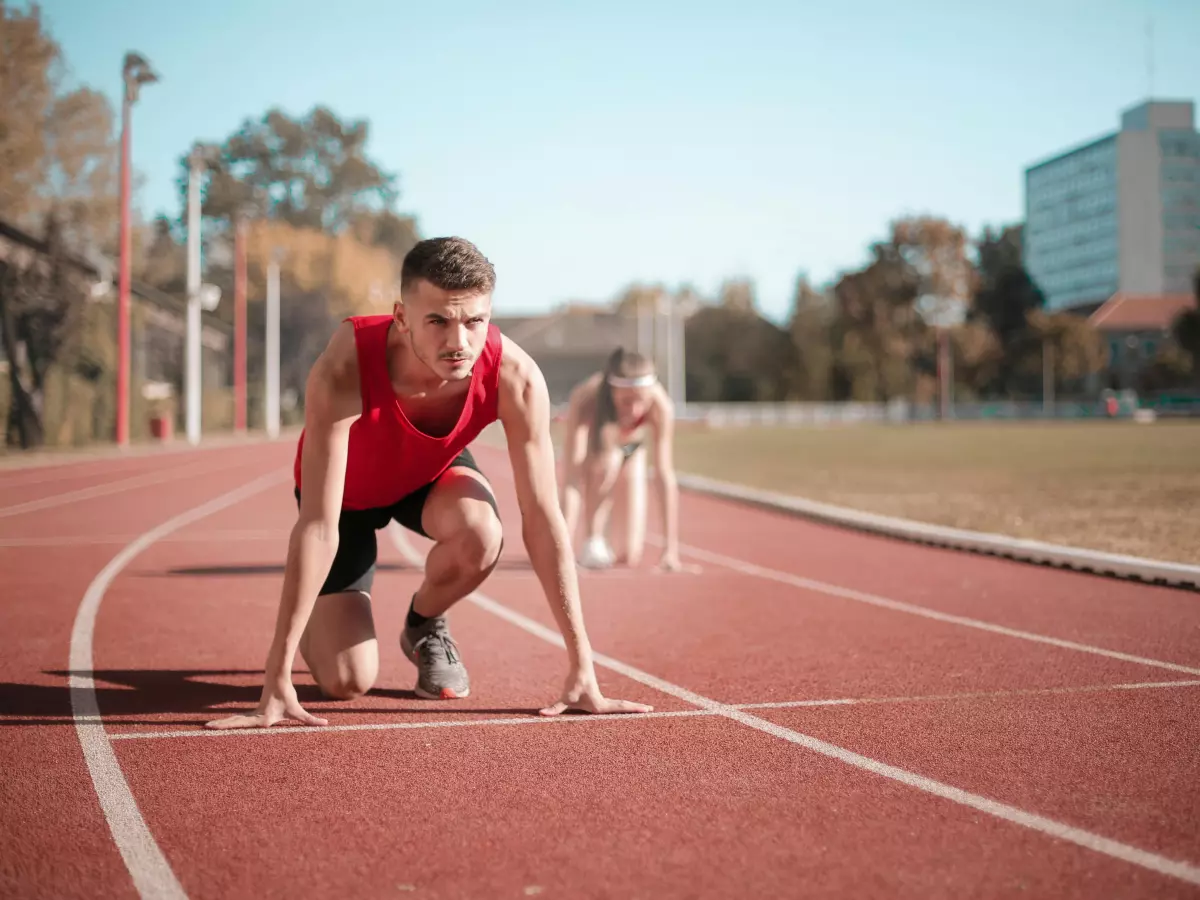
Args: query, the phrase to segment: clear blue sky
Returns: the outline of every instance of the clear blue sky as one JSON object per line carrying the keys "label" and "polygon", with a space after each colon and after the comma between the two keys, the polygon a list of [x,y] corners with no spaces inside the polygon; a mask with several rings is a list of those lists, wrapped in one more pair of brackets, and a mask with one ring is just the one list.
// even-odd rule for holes
{"label": "clear blue sky", "polygon": [[498,267],[497,311],[543,309],[567,299],[604,300],[637,279],[714,291],[725,276],[753,276],[763,310],[775,318],[785,315],[798,272],[820,283],[859,263],[892,217],[911,212],[935,212],[970,227],[1015,221],[1022,216],[1022,167],[1050,153],[1115,128],[1120,112],[1148,93],[1146,21],[1154,13],[1155,96],[1200,101],[1200,0],[1018,0],[996,5],[950,0],[846,3],[758,2],[457,2],[262,0],[47,0],[43,14],[66,54],[71,80],[101,89],[119,103],[121,58],[126,49],[146,54],[164,80],[145,90],[135,112],[134,161],[145,180],[139,199],[144,213],[178,215],[177,159],[195,139],[218,140],[275,104],[296,115],[320,102],[344,117],[371,120],[370,155],[400,175],[401,207],[417,216],[424,236],[458,233],[477,243]]}

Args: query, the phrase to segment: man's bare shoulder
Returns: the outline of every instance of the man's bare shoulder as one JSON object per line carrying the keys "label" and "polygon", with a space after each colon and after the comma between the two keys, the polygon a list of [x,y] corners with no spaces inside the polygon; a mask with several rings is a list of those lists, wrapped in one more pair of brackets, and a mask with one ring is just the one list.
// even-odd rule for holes
{"label": "man's bare shoulder", "polygon": [[506,336],[502,336],[502,356],[500,368],[500,382],[510,388],[518,388],[522,389],[533,381],[544,381],[541,371],[531,356],[516,343]]}
{"label": "man's bare shoulder", "polygon": [[349,387],[358,388],[358,356],[353,323],[343,321],[337,328],[314,365],[313,372],[329,387],[339,391]]}
{"label": "man's bare shoulder", "polygon": [[343,322],[338,327],[310,371],[306,393],[306,405],[310,401],[319,405],[323,411],[335,418],[339,418],[357,411],[361,405],[359,379],[358,355],[353,323]]}
{"label": "man's bare shoulder", "polygon": [[531,409],[548,403],[548,394],[545,380],[540,368],[531,356],[507,336],[503,336],[503,353],[499,372],[500,392],[500,413],[502,418],[506,415],[528,415]]}

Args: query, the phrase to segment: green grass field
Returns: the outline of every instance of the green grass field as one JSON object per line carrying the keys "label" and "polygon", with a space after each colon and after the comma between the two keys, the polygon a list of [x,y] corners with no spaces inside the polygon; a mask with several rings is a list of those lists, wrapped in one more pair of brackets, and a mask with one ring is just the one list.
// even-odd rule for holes
{"label": "green grass field", "polygon": [[837,427],[824,429],[769,427],[714,429],[684,426],[677,435],[678,469],[868,511],[951,526],[1200,565],[1200,422],[1162,422],[1151,425],[1110,422],[1061,422]]}

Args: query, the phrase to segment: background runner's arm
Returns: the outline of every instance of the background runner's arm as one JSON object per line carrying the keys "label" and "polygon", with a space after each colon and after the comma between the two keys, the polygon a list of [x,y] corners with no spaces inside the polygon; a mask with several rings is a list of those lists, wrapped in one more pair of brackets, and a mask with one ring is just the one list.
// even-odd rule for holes
{"label": "background runner's arm", "polygon": [[[581,467],[580,479],[583,502],[585,538],[601,536],[607,531],[608,518],[612,510],[613,493],[624,462],[624,453],[619,443],[617,423],[610,421],[600,426],[597,432],[593,437],[590,426],[587,438],[587,447]],[[591,443],[595,437],[595,450]]]}
{"label": "background runner's arm", "polygon": [[585,520],[588,536],[599,536],[605,534],[613,503],[613,493],[624,462],[624,455],[621,447],[614,442],[611,436],[616,427],[610,424],[604,428],[600,438],[600,449],[595,453],[589,453],[585,465],[584,481],[585,493]]}
{"label": "background runner's arm", "polygon": [[678,490],[674,462],[673,444],[674,430],[674,410],[669,402],[661,403],[655,439],[655,467],[656,479],[665,532],[664,554],[674,558],[678,556]]}
{"label": "background runner's arm", "polygon": [[572,392],[565,418],[560,452],[561,466],[561,478],[559,486],[559,500],[566,524],[569,540],[574,541],[583,509],[585,488],[584,482],[586,453],[587,431],[581,412],[581,387]]}
{"label": "background runner's arm", "polygon": [[567,528],[558,503],[554,452],[550,429],[550,406],[548,392],[541,373],[529,357],[515,345],[505,342],[498,415],[505,430],[522,519],[522,536],[532,564],[565,641],[572,668],[592,667],[591,650],[583,624],[577,578]]}
{"label": "background runner's arm", "polygon": [[352,326],[343,325],[331,340],[330,345],[314,365],[307,382],[305,400],[305,432],[301,463],[301,500],[299,516],[290,537],[281,599],[266,676],[290,680],[294,657],[320,589],[338,549],[338,527],[348,452],[349,428],[362,412]]}
{"label": "background runner's arm", "polygon": [[562,465],[559,483],[560,499],[565,493],[568,487],[577,487],[578,472],[576,464],[573,458],[573,449],[578,438],[577,432],[581,425],[576,392],[572,392],[563,421],[561,448]]}

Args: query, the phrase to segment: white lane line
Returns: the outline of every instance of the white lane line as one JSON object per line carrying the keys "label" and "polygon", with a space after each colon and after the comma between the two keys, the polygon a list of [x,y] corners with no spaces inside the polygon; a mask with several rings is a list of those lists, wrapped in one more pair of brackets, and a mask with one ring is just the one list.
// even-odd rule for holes
{"label": "white lane line", "polygon": [[216,466],[189,465],[165,471],[139,475],[87,488],[80,489],[0,508],[0,518],[4,518],[118,493],[135,488],[176,480],[191,473],[196,475],[219,471],[228,471],[230,465]]}
{"label": "white lane line", "polygon": [[98,536],[79,535],[75,536],[37,538],[8,538],[0,539],[0,548],[40,548],[126,544],[137,536],[126,535]]}
{"label": "white lane line", "polygon": [[171,542],[212,542],[235,541],[286,541],[290,540],[291,530],[282,529],[261,529],[239,530],[225,530],[202,531],[171,535],[164,540]]}
{"label": "white lane line", "polygon": [[99,801],[113,837],[140,896],[144,898],[186,898],[185,893],[146,825],[114,753],[102,721],[95,690],[93,640],[98,611],[108,586],[130,561],[160,538],[206,516],[235,504],[285,480],[290,475],[286,472],[273,472],[168,520],[137,538],[116,555],[92,581],[82,599],[72,629],[69,660],[69,686],[75,728]]}
{"label": "white lane line", "polygon": [[21,479],[17,478],[5,478],[6,475],[32,471],[28,469],[20,469],[9,472],[0,472],[0,491],[56,481],[63,481],[87,478],[102,474],[121,475],[131,470],[136,470],[138,466],[118,466],[114,472],[112,466],[106,472],[86,471],[61,471],[47,472],[34,477]]}
{"label": "white lane line", "polygon": [[[1175,860],[988,798],[882,762],[763,719],[750,713],[705,697],[608,656],[596,652],[594,659],[596,664],[702,709],[855,767],[1009,822],[1123,861],[1200,886],[1200,867]],[[565,649],[565,642],[559,633],[475,591],[467,600],[552,645]],[[398,528],[392,526],[388,531],[400,552],[417,566],[423,560]]]}
{"label": "white lane line", "polygon": [[[580,581],[598,584],[608,581],[634,581],[649,577],[656,577],[657,573],[653,570],[633,570],[627,569],[593,570],[581,568],[578,575]],[[508,580],[537,580],[536,574],[531,571],[516,569],[505,569],[502,564],[489,576],[489,580],[498,578]],[[696,577],[694,573],[683,571],[671,574],[672,584],[676,584],[690,577]]]}
{"label": "white lane line", "polygon": [[[31,548],[120,544],[125,544],[136,539],[137,535],[92,536],[86,535],[36,538],[0,538],[0,548]],[[199,532],[179,535],[170,535],[161,540],[170,542],[227,542],[288,540],[290,532],[279,530],[228,530],[224,531]]]}
{"label": "white lane line", "polygon": [[[193,446],[178,442],[174,444],[141,444],[124,448],[98,447],[86,451],[48,454],[40,456],[0,458],[0,492],[6,487],[85,477],[92,477],[100,473],[92,470],[103,468],[105,474],[120,474],[135,467],[122,463],[147,463],[157,459],[192,458],[210,455],[210,451],[231,450],[294,443],[301,431],[300,427],[288,426],[273,440],[262,435],[226,433],[207,438],[199,445]],[[30,480],[9,478],[24,473],[33,473],[47,473]]]}
{"label": "white lane line", "polygon": [[963,626],[1009,637],[1136,664],[1194,675],[1200,675],[1200,668],[1130,654],[1008,627],[981,620],[955,615],[865,592],[859,591],[750,563],[722,554],[688,545],[680,544],[681,551],[697,559],[719,565],[738,572],[798,588],[946,623]]}
{"label": "white lane line", "polygon": [[[716,714],[706,710],[689,709],[623,715],[589,716],[578,715],[547,717],[532,713],[524,717],[461,719],[415,722],[362,723],[343,725],[313,726],[287,725],[264,728],[215,730],[204,728],[159,732],[128,732],[109,735],[110,740],[142,740],[174,738],[256,736],[335,732],[381,731],[483,726],[542,725],[639,719],[692,717]],[[396,714],[403,714],[404,710],[397,710]]]}
{"label": "white lane line", "polygon": [[[531,724],[544,724],[624,721],[629,720],[717,715],[714,711],[703,709],[657,711],[648,713],[555,717],[544,717],[531,713],[523,717],[440,720],[429,722],[403,722],[363,723],[327,726],[299,726],[285,725],[279,728],[216,730],[202,729],[109,733],[110,740],[142,740],[176,738],[239,736],[391,730],[412,730],[428,728]],[[726,704],[732,708],[741,710],[809,708],[854,705],[874,705],[986,699],[1001,699],[1011,697],[1190,687],[1200,686],[1200,680],[1032,689],[1023,689],[935,695],[820,699]],[[395,714],[404,715],[408,710],[396,709]],[[120,724],[150,724],[133,721]]]}
{"label": "white lane line", "polygon": [[1196,687],[1200,685],[1200,680],[1182,680],[1178,681],[1130,683],[1114,684],[967,692],[932,695],[891,696],[821,700],[806,700],[732,704],[736,709],[780,709],[842,705],[871,705],[942,702],[983,699],[1000,699],[1022,697],[1102,693],[1107,692]]}

